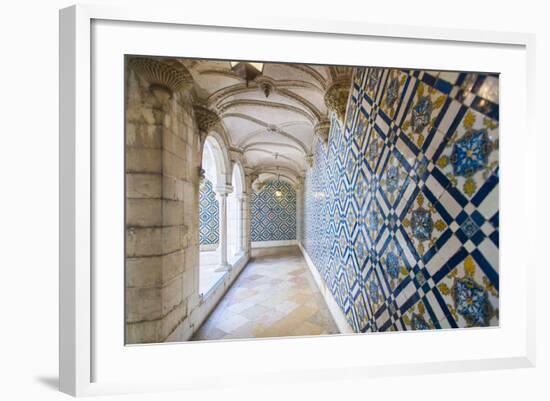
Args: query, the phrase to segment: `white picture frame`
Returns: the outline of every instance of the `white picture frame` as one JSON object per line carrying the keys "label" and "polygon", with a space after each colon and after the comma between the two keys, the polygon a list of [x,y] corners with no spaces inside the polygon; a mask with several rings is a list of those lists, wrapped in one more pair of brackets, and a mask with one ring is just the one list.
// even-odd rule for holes
{"label": "white picture frame", "polygon": [[[60,11],[60,390],[75,396],[175,389],[198,389],[222,386],[230,382],[244,385],[243,372],[247,379],[262,382],[290,383],[296,380],[322,380],[354,377],[404,374],[412,369],[417,373],[465,371],[535,366],[535,285],[534,281],[535,253],[529,251],[534,245],[514,231],[535,232],[536,211],[528,201],[534,198],[535,146],[525,146],[536,141],[533,125],[535,37],[530,34],[368,24],[361,22],[262,18],[249,14],[239,19],[190,14],[185,10],[169,10],[152,7],[114,8],[102,5],[78,5]],[[139,30],[148,29],[148,35],[169,35],[169,30],[187,29],[210,33],[223,30],[251,36],[261,33],[267,36],[329,41],[336,38],[342,43],[370,40],[375,44],[407,42],[409,46],[435,46],[443,52],[446,46],[459,53],[469,47],[480,54],[490,47],[507,54],[501,59],[492,56],[493,66],[509,57],[517,68],[501,75],[503,88],[501,98],[502,132],[502,227],[501,268],[502,320],[500,328],[473,330],[443,330],[438,332],[340,336],[309,338],[125,347],[122,338],[115,340],[117,351],[107,347],[105,337],[97,334],[96,325],[113,329],[113,337],[122,330],[123,320],[116,328],[116,315],[106,319],[94,299],[98,291],[116,304],[117,291],[123,292],[123,286],[103,286],[106,276],[94,274],[94,266],[109,255],[95,253],[94,240],[99,225],[95,194],[102,182],[97,180],[98,156],[110,144],[96,144],[92,131],[99,126],[92,96],[95,89],[91,82],[100,65],[94,57],[105,43],[105,28],[114,44],[139,40]],[[203,354],[207,358],[220,353],[234,359],[243,359],[233,373],[228,365],[209,370],[202,363],[180,377],[170,373],[171,360],[185,355],[191,359]],[[410,342],[425,345],[454,342],[455,348],[422,358],[401,348],[403,335]],[[387,358],[364,349],[390,346],[400,355]],[[454,64],[454,69],[476,70],[483,65],[465,59],[462,64]],[[344,356],[359,348],[355,356],[368,351],[373,358],[353,360]],[[524,133],[522,145],[507,133],[518,130]],[[423,67],[422,62],[411,56],[405,67]],[[509,182],[522,183],[522,191],[511,192]],[[514,263],[518,266],[513,279],[507,266]],[[430,68],[450,69],[442,60],[440,65],[430,64]],[[108,155],[115,157],[121,148],[110,148]],[[281,358],[286,349],[296,360]],[[121,32],[130,30],[137,34],[122,38]],[[479,346],[465,347],[474,338]],[[167,51],[169,44],[165,43],[157,52]],[[341,63],[360,64],[355,58]],[[514,99],[506,89],[514,88]],[[318,356],[320,349],[324,351],[323,360]],[[264,353],[263,363],[256,357]],[[510,159],[512,149],[516,156]]]}

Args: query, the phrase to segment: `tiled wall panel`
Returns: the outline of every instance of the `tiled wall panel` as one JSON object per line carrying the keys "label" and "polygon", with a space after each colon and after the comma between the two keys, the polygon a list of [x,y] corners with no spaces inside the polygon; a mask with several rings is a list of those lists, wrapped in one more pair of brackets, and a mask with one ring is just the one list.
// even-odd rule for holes
{"label": "tiled wall panel", "polygon": [[305,183],[305,247],[351,325],[357,332],[448,328],[499,325],[499,189],[498,77],[493,75],[369,68],[355,70],[344,128],[333,117],[328,146],[317,142],[313,168],[308,171]]}
{"label": "tiled wall panel", "polygon": [[199,243],[202,245],[214,245],[219,243],[219,206],[211,181],[205,178],[200,188],[199,220]]}
{"label": "tiled wall panel", "polygon": [[[282,181],[269,181],[260,192],[252,192],[251,208],[251,237],[252,241],[271,241],[292,240],[296,239],[296,193],[293,187],[289,183]],[[276,196],[276,191],[281,191],[281,197]]]}

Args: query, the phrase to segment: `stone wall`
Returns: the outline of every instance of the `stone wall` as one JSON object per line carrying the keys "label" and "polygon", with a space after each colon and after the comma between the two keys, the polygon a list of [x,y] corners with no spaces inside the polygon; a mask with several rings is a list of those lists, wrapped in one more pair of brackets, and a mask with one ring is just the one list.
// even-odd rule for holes
{"label": "stone wall", "polygon": [[199,305],[198,284],[199,251],[198,218],[198,171],[200,163],[200,140],[194,120],[191,100],[188,92],[180,91],[170,94],[165,89],[153,86],[127,65],[126,72],[126,265],[126,343],[162,342],[179,326],[183,328],[191,313]]}

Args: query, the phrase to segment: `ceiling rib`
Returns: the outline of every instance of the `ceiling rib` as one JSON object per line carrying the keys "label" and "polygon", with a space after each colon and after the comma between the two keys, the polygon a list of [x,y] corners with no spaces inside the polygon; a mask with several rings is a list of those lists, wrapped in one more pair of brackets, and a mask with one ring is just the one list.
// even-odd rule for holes
{"label": "ceiling rib", "polygon": [[328,119],[328,111],[325,95],[341,74],[351,70],[347,67],[312,66],[304,64],[264,63],[263,74],[247,84],[231,70],[229,61],[211,60],[186,60],[179,60],[190,70],[195,82],[195,90],[198,97],[204,100],[206,106],[217,112],[226,131],[231,147],[241,152],[247,167],[259,174],[285,175],[289,179],[295,182],[304,172],[312,153],[311,149],[320,124]]}

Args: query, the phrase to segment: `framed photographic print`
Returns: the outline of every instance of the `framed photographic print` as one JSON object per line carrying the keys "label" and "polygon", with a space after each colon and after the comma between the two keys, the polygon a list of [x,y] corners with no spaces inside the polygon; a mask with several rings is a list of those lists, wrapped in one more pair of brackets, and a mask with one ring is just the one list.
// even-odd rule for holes
{"label": "framed photographic print", "polygon": [[533,39],[531,35],[313,21],[273,20],[219,20],[151,10],[77,6],[60,11],[61,122],[60,390],[75,395],[196,388],[248,381],[287,383],[297,374],[304,380],[353,375],[401,374],[413,368],[417,373],[532,366],[534,362],[533,292],[529,239],[535,212],[528,202],[533,193],[533,133],[529,123],[533,84]]}

